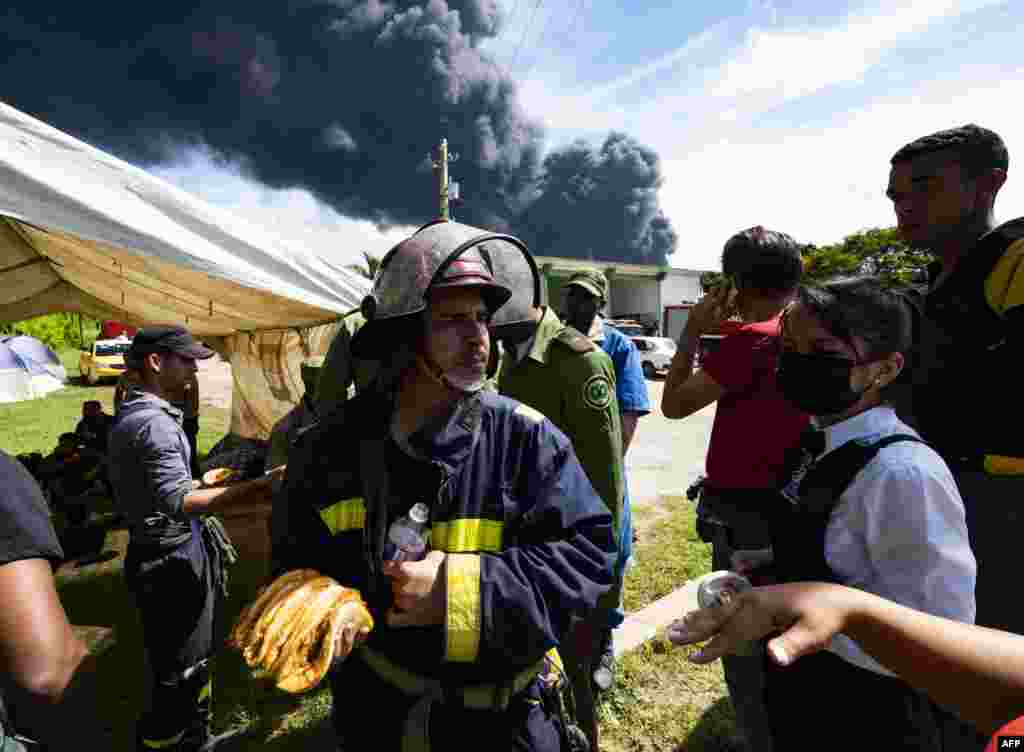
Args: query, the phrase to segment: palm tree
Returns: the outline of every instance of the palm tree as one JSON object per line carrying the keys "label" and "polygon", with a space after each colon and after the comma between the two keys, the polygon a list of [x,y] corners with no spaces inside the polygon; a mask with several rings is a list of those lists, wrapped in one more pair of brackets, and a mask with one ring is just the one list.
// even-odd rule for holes
{"label": "palm tree", "polygon": [[380,266],[381,259],[366,251],[361,252],[366,263],[356,263],[347,265],[346,268],[372,281],[375,277]]}

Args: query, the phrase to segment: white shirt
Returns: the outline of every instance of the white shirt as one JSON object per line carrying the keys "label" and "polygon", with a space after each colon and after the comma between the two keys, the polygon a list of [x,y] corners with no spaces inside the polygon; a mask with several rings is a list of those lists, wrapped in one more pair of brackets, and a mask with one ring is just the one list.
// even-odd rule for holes
{"label": "white shirt", "polygon": [[[969,544],[963,503],[951,472],[936,452],[919,442],[898,442],[881,449],[842,494],[826,529],[825,552],[827,563],[843,584],[855,587],[921,611],[967,623],[974,623],[976,562]],[[899,419],[889,406],[876,407],[825,429],[825,455],[850,440],[859,438],[873,441],[895,433],[917,434]],[[835,636],[828,649],[855,665],[885,675],[894,675],[870,658],[846,635]]]}

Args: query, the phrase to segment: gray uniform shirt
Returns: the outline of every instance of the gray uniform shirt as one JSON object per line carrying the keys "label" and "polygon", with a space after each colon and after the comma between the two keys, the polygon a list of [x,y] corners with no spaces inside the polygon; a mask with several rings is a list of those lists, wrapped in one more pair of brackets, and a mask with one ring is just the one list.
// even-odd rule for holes
{"label": "gray uniform shirt", "polygon": [[141,389],[135,387],[127,393],[109,438],[109,474],[118,510],[127,518],[132,542],[151,545],[172,546],[186,540],[191,533],[190,519],[182,511],[184,498],[192,489],[189,443],[181,425],[182,412],[163,399]]}

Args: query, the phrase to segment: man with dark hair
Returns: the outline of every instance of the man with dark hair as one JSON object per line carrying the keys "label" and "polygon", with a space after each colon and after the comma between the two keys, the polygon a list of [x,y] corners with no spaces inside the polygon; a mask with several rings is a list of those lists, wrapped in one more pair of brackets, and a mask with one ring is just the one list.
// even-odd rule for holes
{"label": "man with dark hair", "polygon": [[89,400],[82,403],[82,418],[76,427],[75,433],[81,438],[85,447],[98,452],[102,455],[106,454],[108,443],[108,436],[114,420],[113,416],[104,412],[101,403],[97,400]]}
{"label": "man with dark hair", "polygon": [[226,567],[233,553],[217,519],[208,516],[244,503],[270,503],[271,484],[280,472],[224,488],[196,489],[190,468],[191,449],[182,425],[182,412],[171,404],[185,402],[185,387],[196,372],[196,360],[214,355],[180,326],[152,326],[138,331],[125,357],[126,364],[138,374],[138,381],[129,386],[109,440],[111,481],[118,510],[127,520],[130,538],[124,565],[125,578],[141,614],[144,641],[155,678],[150,707],[138,726],[138,750],[209,751],[227,736],[210,737],[212,688],[210,660],[214,652],[214,615],[226,583]]}
{"label": "man with dark hair", "polygon": [[[622,454],[624,460],[634,435],[639,418],[651,412],[646,382],[636,344],[616,328],[606,324],[599,313],[607,303],[607,277],[598,269],[588,269],[573,274],[564,287],[566,322],[589,337],[610,357],[615,370],[615,385],[622,430]],[[614,680],[614,659],[613,629],[624,621],[625,616],[621,603],[613,613],[607,628],[603,633],[600,654],[595,657],[594,682],[599,690],[609,690]],[[626,566],[632,554],[632,520],[628,484],[623,466],[623,488],[624,494],[619,529],[620,549],[616,572],[620,592]]]}
{"label": "man with dark hair", "polygon": [[994,218],[994,202],[1007,177],[1008,151],[1000,136],[990,130],[971,124],[928,135],[904,146],[892,156],[887,193],[894,206],[900,233],[914,248],[931,251],[937,258],[929,267],[929,285],[923,299],[916,366],[909,375],[910,387],[897,407],[952,468],[963,495],[972,547],[978,560],[977,624],[1024,634],[1024,609],[1017,598],[1007,597],[1011,573],[1017,570],[1016,553],[1024,527],[1017,509],[1024,490],[1024,405],[1019,394],[1019,365],[1024,354],[1024,218],[997,225]]}
{"label": "man with dark hair", "polygon": [[[707,455],[706,476],[698,509],[698,533],[713,546],[713,569],[734,569],[738,562],[735,554],[765,561],[770,555],[771,527],[780,509],[788,449],[797,446],[809,419],[784,400],[775,380],[782,312],[793,299],[803,273],[800,247],[790,236],[758,226],[734,235],[725,245],[721,263],[726,282],[708,294],[691,310],[664,386],[661,409],[669,419],[682,419],[713,403],[718,402]],[[771,737],[763,699],[764,681],[761,655],[731,656],[722,663],[742,738],[737,741],[758,752],[771,749]],[[700,370],[694,371],[693,361],[701,335],[725,334],[716,350],[703,356]]]}
{"label": "man with dark hair", "polygon": [[85,524],[89,513],[87,495],[94,485],[101,472],[102,457],[97,452],[84,448],[80,435],[70,432],[59,435],[57,448],[38,465],[37,474],[55,510],[66,516],[68,522],[74,525]]}

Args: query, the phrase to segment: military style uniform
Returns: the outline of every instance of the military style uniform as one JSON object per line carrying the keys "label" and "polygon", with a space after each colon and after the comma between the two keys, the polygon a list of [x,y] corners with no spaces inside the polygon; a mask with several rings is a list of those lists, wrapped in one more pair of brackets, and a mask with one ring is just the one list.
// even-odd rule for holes
{"label": "military style uniform", "polygon": [[592,484],[611,511],[618,531],[623,495],[623,471],[621,425],[616,395],[614,367],[606,354],[588,338],[565,324],[549,309],[545,310],[525,357],[516,360],[509,351],[504,355],[499,381],[500,393],[537,409],[569,437],[579,460]]}
{"label": "military style uniform", "polygon": [[[547,652],[564,639],[574,613],[590,611],[610,586],[617,545],[610,517],[581,468],[565,435],[534,409],[486,391],[464,397],[448,415],[432,421],[400,444],[390,434],[388,417],[394,412],[394,395],[373,388],[344,403],[299,437],[292,452],[285,482],[286,534],[275,543],[274,557],[281,571],[310,567],[362,592],[377,622],[368,639],[331,676],[335,726],[346,750],[460,750],[486,747],[551,752],[562,749],[561,728],[539,676]],[[382,574],[382,553],[388,526],[418,501],[430,506],[430,548],[448,553],[440,575],[446,580],[446,622],[435,626],[390,628],[384,618],[392,603],[391,581]]]}
{"label": "military style uniform", "polygon": [[316,401],[317,410],[321,414],[326,414],[348,399],[351,385],[355,385],[356,390],[365,389],[376,371],[371,362],[364,361],[356,362],[351,353],[351,343],[354,336],[367,321],[359,311],[352,311],[341,320],[324,360],[318,382]]}

